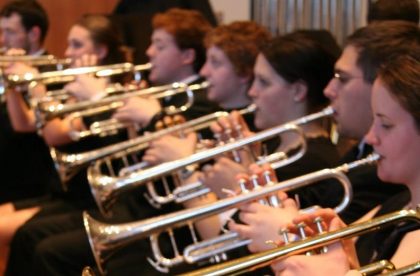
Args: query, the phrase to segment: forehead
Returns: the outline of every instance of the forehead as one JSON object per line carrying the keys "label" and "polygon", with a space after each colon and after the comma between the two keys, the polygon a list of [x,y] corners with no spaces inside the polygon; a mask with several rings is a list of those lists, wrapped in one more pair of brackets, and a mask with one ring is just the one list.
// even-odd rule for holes
{"label": "forehead", "polygon": [[277,75],[276,73],[268,61],[265,57],[265,56],[260,53],[261,54],[258,54],[254,68],[254,70],[256,74],[271,75]]}
{"label": "forehead", "polygon": [[170,44],[174,44],[172,45],[177,46],[175,42],[174,36],[166,31],[165,29],[161,28],[157,29],[155,29],[152,34],[152,42],[160,42]]}
{"label": "forehead", "polygon": [[357,60],[359,56],[357,48],[351,45],[345,47],[340,57],[337,61],[335,65],[335,70],[337,71],[356,74],[360,75],[362,72],[360,68],[359,68],[357,64]]}
{"label": "forehead", "polygon": [[218,47],[213,45],[214,46],[210,46],[207,50],[207,55],[212,57],[213,58],[223,59],[227,59],[227,57],[223,50]]}
{"label": "forehead", "polygon": [[86,40],[90,39],[90,34],[88,30],[83,27],[78,25],[74,25],[70,30],[68,37],[70,39]]}
{"label": "forehead", "polygon": [[2,27],[15,28],[23,28],[23,26],[20,15],[16,13],[12,13],[9,17],[1,17],[0,19],[0,23]]}

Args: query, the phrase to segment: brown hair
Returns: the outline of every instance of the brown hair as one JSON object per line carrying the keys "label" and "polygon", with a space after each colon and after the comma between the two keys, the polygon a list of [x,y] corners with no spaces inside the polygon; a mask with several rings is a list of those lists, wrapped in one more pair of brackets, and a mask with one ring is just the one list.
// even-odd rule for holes
{"label": "brown hair", "polygon": [[176,44],[181,49],[194,49],[196,57],[194,64],[194,69],[197,73],[205,62],[205,50],[203,41],[206,34],[211,28],[210,24],[200,12],[192,10],[185,10],[177,8],[173,8],[163,13],[160,13],[154,16],[152,22],[153,29],[157,29],[162,28],[173,36]]}
{"label": "brown hair", "polygon": [[364,80],[369,83],[373,83],[377,75],[377,72],[382,63],[386,62],[396,51],[409,51],[414,47],[420,43],[420,31],[418,26],[413,23],[402,21],[383,21],[381,22],[376,22],[357,30],[347,39],[346,46],[353,46],[357,49],[358,53],[356,64],[362,71]]}
{"label": "brown hair", "polygon": [[123,47],[121,35],[119,31],[113,23],[109,18],[103,15],[95,14],[88,14],[81,17],[75,24],[82,27],[88,31],[92,40],[95,45],[102,45],[106,46],[108,51],[107,56],[99,63],[102,65],[112,64],[116,63],[120,63],[126,61],[126,55],[125,48]]}
{"label": "brown hair", "polygon": [[270,33],[263,27],[252,21],[237,21],[230,24],[217,27],[208,33],[205,39],[205,43],[206,47],[216,46],[222,50],[231,62],[237,74],[242,75],[253,75],[253,68],[256,58],[262,47],[268,43],[270,39]]}
{"label": "brown hair", "polygon": [[417,48],[406,54],[396,55],[392,58],[379,69],[378,76],[383,82],[391,94],[400,104],[403,108],[413,116],[418,130],[420,131],[420,47]]}
{"label": "brown hair", "polygon": [[18,0],[9,2],[0,10],[0,17],[10,17],[14,12],[20,16],[22,24],[28,33],[33,27],[38,26],[41,31],[40,39],[42,43],[47,35],[47,33],[49,26],[49,22],[48,17],[43,7],[36,1],[30,1]]}

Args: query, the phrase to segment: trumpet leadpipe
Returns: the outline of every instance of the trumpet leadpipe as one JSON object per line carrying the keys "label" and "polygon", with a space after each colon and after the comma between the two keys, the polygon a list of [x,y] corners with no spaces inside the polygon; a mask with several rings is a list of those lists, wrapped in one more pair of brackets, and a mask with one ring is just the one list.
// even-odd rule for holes
{"label": "trumpet leadpipe", "polygon": [[[145,184],[146,183],[180,170],[190,165],[201,163],[212,159],[223,154],[245,147],[254,143],[266,140],[288,131],[293,131],[298,133],[303,136],[302,132],[298,126],[322,118],[332,115],[334,111],[330,106],[321,111],[298,119],[290,122],[286,124],[271,128],[257,133],[249,137],[242,138],[236,141],[225,144],[211,149],[198,152],[188,157],[168,162],[143,170],[138,173],[132,174],[129,178],[125,177],[117,177],[111,178],[107,176],[101,176],[98,172],[94,173],[92,170],[92,179],[96,184],[98,186],[104,186],[100,183],[107,183],[118,188],[119,191],[128,190]],[[296,158],[303,156],[300,152]]]}
{"label": "trumpet leadpipe", "polygon": [[321,234],[307,239],[294,242],[284,246],[263,252],[251,255],[221,264],[198,270],[182,275],[189,276],[205,275],[210,276],[233,275],[239,275],[243,273],[252,271],[256,269],[270,264],[272,261],[299,254],[325,246],[341,240],[351,238],[371,232],[380,230],[389,225],[403,221],[409,220],[413,220],[420,223],[420,210],[418,207],[417,210],[403,210],[375,218],[366,222],[354,224],[342,229],[331,232]]}
{"label": "trumpet leadpipe", "polygon": [[[198,220],[215,215],[253,201],[258,200],[280,191],[287,191],[300,188],[311,184],[315,182],[329,178],[335,178],[340,181],[344,188],[346,195],[342,202],[336,209],[341,208],[349,202],[351,198],[351,186],[348,179],[343,173],[357,167],[351,163],[332,169],[326,169],[301,176],[285,181],[270,184],[253,191],[230,198],[223,199],[217,202],[204,205],[136,222],[113,225],[106,224],[96,221],[85,212],[84,215],[84,223],[88,236],[91,247],[98,265],[101,267],[104,261],[104,255],[114,249],[127,244],[132,241],[144,238],[171,229],[185,225],[191,224]],[[380,157],[377,155],[372,155],[356,163],[360,166],[374,163]]]}

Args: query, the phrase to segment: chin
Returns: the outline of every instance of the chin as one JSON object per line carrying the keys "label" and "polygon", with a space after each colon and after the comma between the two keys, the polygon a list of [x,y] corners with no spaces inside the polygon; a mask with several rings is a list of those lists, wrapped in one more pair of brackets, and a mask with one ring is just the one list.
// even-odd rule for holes
{"label": "chin", "polygon": [[401,181],[396,175],[392,173],[392,170],[384,168],[384,166],[379,163],[378,162],[377,173],[377,174],[380,179],[385,182],[396,183],[400,183]]}

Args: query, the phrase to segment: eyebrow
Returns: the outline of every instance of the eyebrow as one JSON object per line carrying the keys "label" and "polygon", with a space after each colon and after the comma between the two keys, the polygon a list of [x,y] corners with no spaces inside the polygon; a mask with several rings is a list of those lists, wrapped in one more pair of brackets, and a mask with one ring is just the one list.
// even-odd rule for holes
{"label": "eyebrow", "polygon": [[384,114],[380,113],[376,113],[378,112],[374,113],[374,115],[382,119],[385,119],[390,120],[390,118]]}

